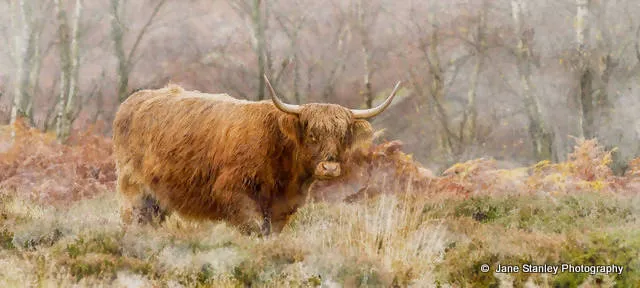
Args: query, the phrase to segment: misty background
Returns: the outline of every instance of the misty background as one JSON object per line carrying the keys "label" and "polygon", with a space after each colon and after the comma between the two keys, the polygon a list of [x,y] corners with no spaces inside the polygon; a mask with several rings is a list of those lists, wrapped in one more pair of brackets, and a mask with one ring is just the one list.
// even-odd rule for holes
{"label": "misty background", "polygon": [[503,165],[529,165],[541,160],[563,161],[577,138],[596,138],[609,149],[617,148],[612,166],[617,173],[625,172],[625,162],[640,155],[640,99],[638,95],[640,72],[640,2],[633,0],[560,0],[548,1],[504,0],[430,1],[355,0],[351,1],[267,0],[101,0],[3,0],[0,4],[0,68],[0,124],[8,124],[22,118],[32,127],[53,133],[63,143],[76,130],[96,129],[108,137],[117,106],[136,90],[161,88],[169,82],[208,93],[227,93],[234,97],[252,100],[269,99],[261,74],[266,73],[281,97],[292,103],[328,102],[352,108],[371,108],[387,97],[396,81],[403,80],[402,90],[390,108],[372,121],[375,129],[384,129],[382,139],[398,139],[404,142],[404,150],[426,166],[439,171],[456,162],[481,157],[494,157]]}

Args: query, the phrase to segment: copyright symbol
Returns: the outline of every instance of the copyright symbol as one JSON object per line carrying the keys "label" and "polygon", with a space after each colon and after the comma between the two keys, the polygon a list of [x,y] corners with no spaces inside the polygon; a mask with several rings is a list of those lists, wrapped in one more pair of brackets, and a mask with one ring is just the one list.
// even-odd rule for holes
{"label": "copyright symbol", "polygon": [[487,264],[482,264],[480,268],[480,271],[484,273],[488,272],[490,268],[491,267]]}

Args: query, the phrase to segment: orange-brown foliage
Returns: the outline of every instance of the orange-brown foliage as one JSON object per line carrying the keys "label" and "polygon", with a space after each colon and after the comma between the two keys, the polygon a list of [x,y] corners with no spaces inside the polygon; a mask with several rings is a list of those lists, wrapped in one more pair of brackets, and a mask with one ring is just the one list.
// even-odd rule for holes
{"label": "orange-brown foliage", "polygon": [[594,140],[578,140],[573,152],[569,154],[568,161],[560,163],[552,163],[544,160],[532,166],[513,169],[498,169],[495,160],[480,158],[453,165],[437,177],[400,150],[402,143],[395,141],[376,145],[353,155],[351,159],[350,174],[337,182],[317,183],[312,188],[314,198],[333,200],[356,200],[382,193],[403,193],[408,192],[451,197],[481,195],[507,195],[537,193],[558,194],[577,193],[589,191],[612,193],[634,193],[640,190],[640,160],[633,160],[626,177],[615,177],[610,167],[612,151],[607,151]]}
{"label": "orange-brown foliage", "polygon": [[632,160],[628,163],[628,168],[626,172],[625,171],[626,187],[627,191],[640,191],[640,157],[639,157]]}
{"label": "orange-brown foliage", "polygon": [[629,163],[627,171],[625,172],[625,176],[633,178],[640,178],[640,157],[632,160]]}
{"label": "orange-brown foliage", "polygon": [[[13,127],[9,126],[2,127],[0,131],[0,190],[4,193],[16,193],[38,201],[50,203],[60,203],[94,195],[107,189],[112,189],[115,182],[115,166],[112,159],[111,140],[102,136],[96,136],[91,129],[82,133],[75,133],[69,140],[67,145],[58,144],[53,135],[42,133],[36,129],[29,129],[19,120]],[[11,130],[15,130],[15,138],[12,145],[11,141]]]}
{"label": "orange-brown foliage", "polygon": [[434,184],[432,188],[436,191],[443,192],[447,194],[468,196],[481,194],[482,195],[513,194],[523,190],[524,188],[521,179],[527,175],[526,168],[521,168],[509,170],[501,169],[497,169],[496,160],[480,158],[461,163],[456,164],[444,171],[442,176]]}
{"label": "orange-brown foliage", "polygon": [[[382,193],[403,193],[407,192],[449,196],[496,195],[531,193],[579,193],[585,191],[599,191],[609,193],[637,193],[640,189],[640,157],[632,160],[624,177],[615,177],[608,165],[611,160],[611,151],[604,150],[596,140],[579,140],[566,162],[554,163],[543,161],[532,166],[513,169],[497,169],[495,160],[489,159],[476,159],[454,165],[437,176],[401,151],[402,143],[398,141],[385,142],[354,153],[345,165],[348,170],[346,177],[332,181],[318,181],[311,187],[314,198],[337,201],[356,201],[366,196],[370,197]],[[112,154],[112,140],[88,131],[74,134],[67,145],[58,144],[53,135],[42,133],[35,129],[29,129],[19,121],[15,126],[15,145],[11,145],[10,136],[11,126],[0,127],[0,191],[21,194],[43,202],[64,202],[94,195],[108,189],[113,189],[116,177]]]}

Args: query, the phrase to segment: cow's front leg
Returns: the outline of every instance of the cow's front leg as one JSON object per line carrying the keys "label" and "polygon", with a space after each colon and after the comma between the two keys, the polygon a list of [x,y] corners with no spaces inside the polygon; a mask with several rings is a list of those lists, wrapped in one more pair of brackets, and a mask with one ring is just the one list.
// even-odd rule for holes
{"label": "cow's front leg", "polygon": [[263,215],[263,222],[261,230],[262,235],[265,236],[270,234],[271,232],[271,226],[272,226],[270,213],[268,213]]}
{"label": "cow's front leg", "polygon": [[[298,209],[301,205],[300,201],[295,201],[298,199],[283,199],[280,201],[275,201],[271,208],[270,223],[271,232],[272,231],[277,233],[281,232],[284,227],[289,221],[291,217]],[[303,199],[305,198],[299,197]]]}
{"label": "cow's front leg", "polygon": [[261,209],[263,220],[261,231],[262,235],[265,236],[271,234],[272,230],[272,221],[273,217],[272,208],[272,202],[271,195],[270,191],[262,190],[259,195],[258,201],[261,207]]}
{"label": "cow's front leg", "polygon": [[270,197],[271,193],[265,185],[261,185],[251,178],[247,177],[238,176],[235,169],[231,169],[222,173],[218,176],[212,192],[213,200],[212,207],[214,210],[215,218],[225,220],[237,227],[245,234],[255,234],[266,235],[270,233],[270,213],[269,208],[271,201]]}
{"label": "cow's front leg", "polygon": [[263,234],[264,217],[262,210],[255,200],[242,193],[229,191],[224,191],[226,192],[217,194],[216,200],[218,213],[211,219],[225,220],[240,230],[244,234]]}

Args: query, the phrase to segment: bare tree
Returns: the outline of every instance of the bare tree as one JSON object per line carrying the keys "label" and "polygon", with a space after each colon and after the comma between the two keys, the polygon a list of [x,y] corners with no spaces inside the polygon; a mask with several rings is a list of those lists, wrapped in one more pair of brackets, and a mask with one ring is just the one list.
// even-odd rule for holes
{"label": "bare tree", "polygon": [[118,73],[117,95],[120,102],[124,101],[129,95],[129,82],[130,74],[134,66],[135,62],[136,53],[139,46],[146,33],[161,9],[167,0],[159,0],[153,8],[151,14],[136,36],[133,45],[127,53],[124,45],[127,29],[126,22],[123,10],[120,0],[111,0],[110,4],[111,22],[111,35],[114,46],[114,50],[118,63],[117,73]]}
{"label": "bare tree", "polygon": [[[613,39],[604,19],[607,11],[606,3],[599,1],[597,6],[589,0],[576,0],[576,27],[577,75],[579,91],[576,98],[581,108],[580,113],[581,135],[586,138],[598,137],[598,127],[606,129],[610,122],[612,103],[608,90],[609,83],[614,68],[618,66],[619,56],[613,52],[612,43]],[[598,36],[593,44],[590,39],[591,29]]]}
{"label": "bare tree", "polygon": [[461,123],[461,130],[459,134],[461,141],[467,145],[475,142],[477,134],[477,118],[478,114],[476,101],[477,95],[477,89],[481,71],[483,68],[486,55],[487,45],[487,15],[489,7],[487,0],[482,0],[482,8],[479,10],[475,38],[471,44],[473,52],[475,55],[475,64],[471,75],[467,97],[467,104],[463,115],[463,119]]}
{"label": "bare tree", "polygon": [[79,48],[80,29],[79,24],[82,13],[83,5],[82,0],[75,0],[74,12],[71,17],[71,28],[68,24],[69,20],[67,16],[61,0],[55,0],[57,18],[59,27],[58,30],[59,35],[60,65],[61,69],[60,74],[60,92],[57,105],[56,126],[56,137],[59,142],[64,142],[69,138],[71,127],[77,115],[77,105],[79,66],[80,57]]}
{"label": "bare tree", "polygon": [[527,26],[523,18],[528,13],[525,0],[511,0],[512,10],[512,15],[515,27],[515,32],[517,39],[517,43],[515,52],[517,60],[517,65],[526,113],[529,120],[529,134],[533,142],[534,157],[537,161],[546,160],[551,160],[553,155],[553,135],[546,126],[540,106],[540,102],[535,93],[534,85],[531,80],[532,69],[531,60],[532,43],[534,34],[533,28]]}
{"label": "bare tree", "polygon": [[12,10],[11,13],[11,19],[14,37],[13,45],[14,43],[13,55],[16,67],[16,75],[13,86],[14,94],[11,111],[10,122],[11,124],[15,123],[18,117],[23,117],[25,114],[25,107],[24,102],[26,102],[26,96],[21,88],[23,80],[23,76],[25,48],[25,38],[27,37],[28,27],[25,22],[26,11],[24,0],[17,1],[11,1]]}
{"label": "bare tree", "polygon": [[440,38],[438,26],[435,16],[432,13],[430,17],[435,24],[431,33],[430,40],[426,48],[425,55],[432,77],[429,94],[431,97],[432,103],[434,103],[436,115],[442,127],[443,133],[441,133],[440,141],[440,145],[443,151],[452,158],[457,154],[454,148],[456,137],[451,128],[450,122],[450,118],[441,101],[445,101],[445,82],[446,80],[445,71],[442,66],[440,58],[441,58],[438,48],[440,44]]}
{"label": "bare tree", "polygon": [[580,135],[586,138],[591,138],[595,136],[593,102],[591,89],[593,77],[588,61],[589,47],[588,37],[590,32],[589,17],[590,0],[576,0],[576,40],[578,55],[579,94],[578,98],[581,108],[579,116],[581,127]]}
{"label": "bare tree", "polygon": [[356,30],[360,39],[360,43],[362,55],[363,73],[363,81],[364,91],[362,92],[366,108],[373,107],[374,94],[372,90],[371,77],[373,76],[374,70],[372,66],[373,49],[371,41],[371,36],[369,33],[380,11],[381,7],[368,2],[366,3],[362,0],[358,0],[355,4],[355,9],[356,19],[355,24]]}
{"label": "bare tree", "polygon": [[265,84],[262,75],[265,75],[265,55],[266,51],[265,28],[265,18],[261,10],[261,0],[253,0],[252,4],[252,16],[254,28],[255,45],[255,49],[258,60],[258,73],[257,77],[259,78],[258,94],[257,99],[262,101],[265,97]]}
{"label": "bare tree", "polygon": [[[321,66],[322,70],[327,71],[325,76],[326,78],[323,87],[318,90],[321,91],[321,97],[323,102],[329,102],[331,101],[330,97],[335,94],[339,80],[346,67],[346,59],[348,55],[345,50],[347,49],[347,39],[350,38],[351,30],[347,25],[337,25],[334,35],[329,43],[336,47],[336,51],[332,51],[335,56],[330,58],[334,61],[330,61],[327,63],[320,63],[320,61],[313,61],[316,67]],[[311,70],[308,74],[311,80]]]}
{"label": "bare tree", "polygon": [[265,97],[265,84],[263,75],[265,75],[267,64],[267,60],[271,61],[270,59],[266,59],[267,53],[267,48],[265,36],[266,24],[266,18],[265,14],[267,3],[260,0],[235,0],[230,2],[231,6],[241,18],[249,16],[251,24],[253,49],[257,58],[257,72],[256,76],[259,83],[257,92],[257,99],[262,101]]}
{"label": "bare tree", "polygon": [[33,99],[37,91],[41,64],[40,38],[43,28],[44,18],[41,14],[34,10],[32,3],[21,0],[11,1],[11,20],[13,37],[12,46],[12,55],[15,65],[15,73],[13,86],[14,92],[11,111],[10,123],[14,123],[19,117],[23,117],[33,125]]}
{"label": "bare tree", "polygon": [[[440,23],[436,13],[430,11],[427,17],[430,31],[418,22],[417,11],[412,9],[411,16],[410,29],[414,31],[413,37],[418,41],[417,45],[420,63],[424,63],[426,67],[419,65],[409,69],[411,81],[416,91],[429,105],[430,112],[428,117],[432,117],[439,125],[439,132],[437,136],[437,150],[444,165],[448,165],[456,161],[462,154],[464,147],[459,136],[454,129],[453,118],[447,108],[453,103],[448,99],[447,90],[455,81],[458,73],[464,63],[469,59],[469,54],[447,59],[439,49],[444,44],[442,35],[447,33],[443,30],[444,25]],[[453,70],[451,76],[447,78],[447,71]],[[429,34],[423,35],[427,30]]]}
{"label": "bare tree", "polygon": [[[353,25],[349,25],[350,16],[345,11],[340,2],[331,1],[334,13],[329,17],[334,17],[328,24],[325,19],[314,18],[313,14],[305,14],[303,18],[293,18],[287,30],[302,29],[304,24],[305,33],[296,32],[297,41],[300,46],[295,57],[300,67],[296,72],[294,67],[294,82],[301,82],[301,76],[295,73],[306,74],[306,88],[303,93],[307,99],[315,98],[325,102],[336,101],[335,95],[340,85],[344,83],[344,74],[348,66],[349,56],[353,56],[350,49],[352,45]],[[321,38],[320,43],[313,40],[317,37]],[[304,85],[295,84],[299,87]],[[300,77],[297,81],[295,77]]]}
{"label": "bare tree", "polygon": [[[296,104],[301,104],[302,100],[301,93],[301,68],[302,64],[300,32],[307,21],[308,16],[300,2],[296,0],[295,3],[297,13],[289,13],[289,11],[279,11],[275,9],[275,19],[279,24],[283,31],[289,39],[289,49],[286,63],[283,63],[283,68],[290,64],[293,68],[292,84],[293,98]],[[284,73],[285,69],[281,69],[280,72],[276,75],[274,83],[278,83]],[[287,3],[289,7],[294,6],[289,3]]]}

